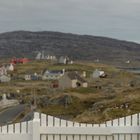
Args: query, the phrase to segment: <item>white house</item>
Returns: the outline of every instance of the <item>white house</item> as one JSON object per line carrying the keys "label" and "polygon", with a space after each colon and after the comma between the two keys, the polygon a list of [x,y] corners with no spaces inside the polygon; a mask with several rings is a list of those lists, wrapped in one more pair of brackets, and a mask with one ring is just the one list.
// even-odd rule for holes
{"label": "white house", "polygon": [[71,61],[69,57],[65,56],[61,56],[58,61],[59,64],[73,64],[73,62],[72,59]]}
{"label": "white house", "polygon": [[7,71],[14,71],[14,65],[12,63],[5,66],[5,67]]}
{"label": "white house", "polygon": [[92,77],[93,78],[102,78],[106,77],[106,75],[104,71],[101,71],[97,69],[93,72]]}
{"label": "white house", "polygon": [[64,75],[65,71],[65,69],[61,70],[46,70],[44,71],[42,76],[42,80],[56,80],[60,78],[60,77]]}

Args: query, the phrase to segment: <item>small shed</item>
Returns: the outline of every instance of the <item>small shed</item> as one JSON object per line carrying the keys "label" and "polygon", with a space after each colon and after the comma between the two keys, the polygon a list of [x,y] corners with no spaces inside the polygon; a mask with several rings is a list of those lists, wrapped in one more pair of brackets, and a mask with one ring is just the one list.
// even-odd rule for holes
{"label": "small shed", "polygon": [[25,80],[27,81],[31,80],[31,74],[26,74],[24,77]]}
{"label": "small shed", "polygon": [[26,81],[35,80],[33,81],[38,80],[39,80],[39,75],[36,73],[32,74],[26,74],[24,78]]}

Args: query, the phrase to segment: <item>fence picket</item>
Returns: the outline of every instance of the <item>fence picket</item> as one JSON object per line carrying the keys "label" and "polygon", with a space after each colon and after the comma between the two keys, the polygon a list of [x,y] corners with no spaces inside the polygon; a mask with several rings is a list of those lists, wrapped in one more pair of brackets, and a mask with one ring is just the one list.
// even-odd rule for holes
{"label": "fence picket", "polygon": [[138,124],[138,123],[137,119],[138,121],[137,114],[133,115],[132,116],[132,126],[137,126]]}
{"label": "fence picket", "polygon": [[119,140],[125,140],[125,135],[121,134],[119,136]]}
{"label": "fence picket", "polygon": [[114,136],[108,136],[107,135],[106,140],[114,140],[113,137]]}
{"label": "fence picket", "polygon": [[67,140],[67,136],[65,135],[60,135],[60,140]]}
{"label": "fence picket", "polygon": [[100,136],[100,139],[102,140],[106,140],[106,136]]}
{"label": "fence picket", "polygon": [[20,133],[21,132],[20,123],[16,123],[15,126],[15,133]]}
{"label": "fence picket", "polygon": [[54,126],[56,127],[60,127],[60,119],[59,118],[55,118],[54,121]]}
{"label": "fence picket", "polygon": [[52,116],[48,116],[48,120],[47,118],[48,123],[47,123],[49,127],[53,127],[54,122],[54,118]]}
{"label": "fence picket", "polygon": [[80,140],[80,135],[74,135],[74,140]]}
{"label": "fence picket", "polygon": [[94,140],[100,140],[100,136],[94,136]]}
{"label": "fence picket", "polygon": [[127,134],[125,138],[127,139],[125,140],[131,140],[131,134]]}
{"label": "fence picket", "polygon": [[46,121],[47,121],[46,117],[47,119],[47,115],[43,114],[41,114],[41,126],[46,127],[47,123]]}
{"label": "fence picket", "polygon": [[54,140],[53,135],[48,135],[48,140]]}
{"label": "fence picket", "polygon": [[81,140],[86,140],[86,135],[81,135]]}
{"label": "fence picket", "polygon": [[22,122],[21,125],[21,133],[27,133],[27,126],[26,122]]}
{"label": "fence picket", "polygon": [[123,117],[124,118],[120,118],[119,121],[119,126],[125,126],[125,118]]}
{"label": "fence picket", "polygon": [[6,134],[8,130],[7,129],[7,124],[6,126],[2,126],[2,133],[5,134]]}
{"label": "fence picket", "polygon": [[139,140],[138,137],[138,135],[136,134],[132,134],[132,140]]}
{"label": "fence picket", "polygon": [[92,140],[92,136],[88,135],[87,138],[87,140]]}
{"label": "fence picket", "polygon": [[8,133],[14,133],[14,125],[12,124],[10,125],[8,125]]}
{"label": "fence picket", "polygon": [[46,140],[46,135],[41,135],[41,140]]}
{"label": "fence picket", "polygon": [[60,140],[60,135],[55,135],[54,138],[54,140]]}
{"label": "fence picket", "polygon": [[119,137],[120,136],[115,134],[113,137],[113,140],[120,140]]}

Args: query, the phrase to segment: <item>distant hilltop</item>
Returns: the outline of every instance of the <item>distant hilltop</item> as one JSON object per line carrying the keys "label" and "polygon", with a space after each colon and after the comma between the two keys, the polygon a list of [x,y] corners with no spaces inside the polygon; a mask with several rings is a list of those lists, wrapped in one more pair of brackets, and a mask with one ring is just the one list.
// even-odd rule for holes
{"label": "distant hilltop", "polygon": [[[116,65],[123,65],[123,63],[126,65],[140,66],[140,44],[135,43],[126,41],[122,41],[105,37],[101,37],[85,35],[79,35],[67,33],[53,32],[48,31],[40,32],[18,31],[14,32],[1,33],[0,36],[0,57],[24,57],[35,58],[35,57],[39,51],[44,51],[48,53],[46,54],[54,55],[58,57],[63,56],[67,56],[74,60],[83,60],[87,61],[87,60],[104,63],[110,63]],[[130,63],[125,63],[129,61]]]}

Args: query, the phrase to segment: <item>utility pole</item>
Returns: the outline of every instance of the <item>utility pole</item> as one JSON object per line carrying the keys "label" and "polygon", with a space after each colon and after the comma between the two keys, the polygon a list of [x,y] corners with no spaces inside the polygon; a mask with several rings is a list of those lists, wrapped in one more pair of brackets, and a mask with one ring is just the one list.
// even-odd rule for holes
{"label": "utility pole", "polygon": [[36,96],[35,92],[35,88],[33,88],[33,93],[32,91],[33,95],[33,104],[31,104],[31,111],[34,111],[37,107]]}

